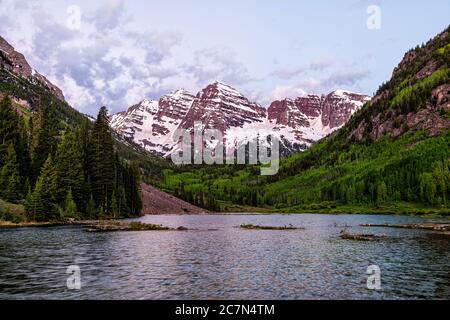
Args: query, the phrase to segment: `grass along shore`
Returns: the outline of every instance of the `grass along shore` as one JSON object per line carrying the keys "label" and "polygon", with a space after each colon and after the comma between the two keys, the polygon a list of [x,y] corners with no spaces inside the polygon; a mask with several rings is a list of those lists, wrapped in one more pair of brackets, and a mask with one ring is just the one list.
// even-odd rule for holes
{"label": "grass along shore", "polygon": [[385,203],[375,206],[347,205],[342,205],[331,203],[325,203],[294,206],[294,207],[271,208],[269,207],[265,208],[248,206],[232,205],[226,206],[227,210],[226,212],[220,212],[226,214],[227,212],[238,213],[272,214],[364,214],[399,215],[411,215],[429,217],[450,217],[450,207],[426,207],[415,203],[397,202],[392,203]]}

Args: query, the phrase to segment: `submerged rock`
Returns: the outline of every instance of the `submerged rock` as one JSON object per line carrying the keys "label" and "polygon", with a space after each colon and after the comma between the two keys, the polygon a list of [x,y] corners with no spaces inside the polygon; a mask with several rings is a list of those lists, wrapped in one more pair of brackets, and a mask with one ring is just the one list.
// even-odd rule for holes
{"label": "submerged rock", "polygon": [[360,226],[365,227],[380,227],[393,228],[414,229],[430,230],[431,231],[449,232],[450,230],[450,224],[442,223],[425,223],[421,224],[398,224],[394,225],[390,224],[363,224]]}
{"label": "submerged rock", "polygon": [[88,231],[93,232],[105,232],[128,231],[184,231],[189,229],[184,227],[180,227],[176,229],[170,228],[162,225],[150,224],[139,222],[112,221],[98,221],[91,224],[86,224],[89,228]]}
{"label": "submerged rock", "polygon": [[372,241],[379,240],[387,238],[385,235],[364,234],[350,234],[343,230],[342,232],[341,230],[340,238],[343,239],[347,240],[364,241]]}

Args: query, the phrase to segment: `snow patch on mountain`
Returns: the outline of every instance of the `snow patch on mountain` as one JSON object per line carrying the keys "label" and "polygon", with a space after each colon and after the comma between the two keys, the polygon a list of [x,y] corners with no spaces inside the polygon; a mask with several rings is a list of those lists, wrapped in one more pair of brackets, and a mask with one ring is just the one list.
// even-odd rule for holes
{"label": "snow patch on mountain", "polygon": [[[202,123],[202,130],[211,129],[217,129],[222,133],[227,149],[234,148],[239,145],[263,137],[271,136],[276,138],[280,141],[283,155],[304,150],[312,144],[341,127],[350,119],[351,115],[364,105],[370,98],[364,95],[344,90],[337,90],[327,95],[307,95],[296,98],[275,101],[266,109],[248,99],[232,87],[217,80],[203,89],[195,96],[182,88],[162,97],[159,101],[151,100],[145,100],[123,112],[113,115],[111,119],[111,127],[120,134],[141,145],[147,150],[162,156],[168,156],[178,150],[177,143],[179,137],[173,137],[177,129],[185,130],[193,136],[195,123]],[[208,141],[208,147],[214,147],[218,142]]]}

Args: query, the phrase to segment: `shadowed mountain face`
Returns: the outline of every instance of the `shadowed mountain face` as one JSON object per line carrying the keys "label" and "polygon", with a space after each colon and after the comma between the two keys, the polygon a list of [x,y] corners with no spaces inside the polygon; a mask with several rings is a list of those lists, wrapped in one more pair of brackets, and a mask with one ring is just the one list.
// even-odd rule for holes
{"label": "shadowed mountain face", "polygon": [[273,102],[267,109],[251,101],[232,87],[220,82],[216,82],[207,86],[195,96],[184,90],[179,90],[163,97],[158,101],[145,100],[124,112],[113,115],[111,125],[116,131],[146,148],[148,150],[166,156],[173,152],[175,144],[173,136],[176,129],[182,129],[192,131],[196,122],[201,122],[204,129],[217,129],[221,131],[226,141],[226,145],[236,145],[256,138],[258,134],[273,135],[281,141],[285,154],[304,150],[311,144],[344,125],[357,110],[366,102],[371,99],[367,96],[340,90],[322,96],[310,95],[292,100],[288,99]]}

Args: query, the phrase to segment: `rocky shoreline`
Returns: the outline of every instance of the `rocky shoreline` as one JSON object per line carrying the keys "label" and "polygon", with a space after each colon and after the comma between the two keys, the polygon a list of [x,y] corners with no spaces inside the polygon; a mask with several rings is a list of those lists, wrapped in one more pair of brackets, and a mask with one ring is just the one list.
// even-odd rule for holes
{"label": "rocky shoreline", "polygon": [[397,225],[389,224],[363,224],[360,226],[365,227],[373,227],[392,228],[413,229],[427,230],[431,231],[446,232],[450,232],[450,224],[444,223],[425,223],[421,224],[395,224]]}
{"label": "rocky shoreline", "polygon": [[73,221],[55,222],[33,222],[15,223],[0,221],[0,229],[11,229],[37,227],[47,227],[70,226],[83,226],[88,228],[87,231],[92,232],[103,232],[126,231],[184,231],[189,230],[182,226],[175,228],[170,228],[162,225],[150,224],[134,221],[112,220],[89,220],[79,221],[71,220]]}

